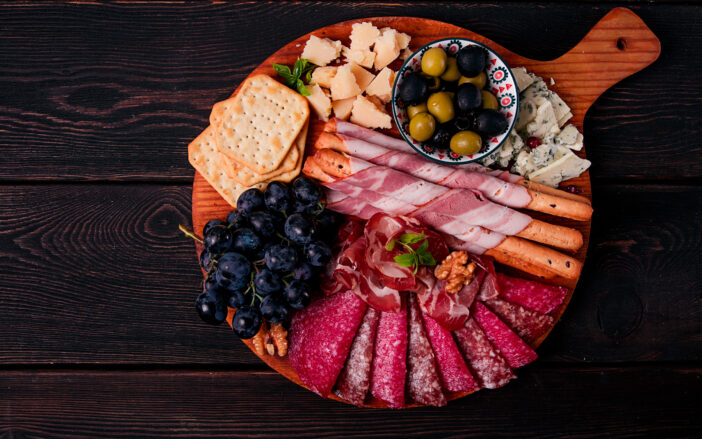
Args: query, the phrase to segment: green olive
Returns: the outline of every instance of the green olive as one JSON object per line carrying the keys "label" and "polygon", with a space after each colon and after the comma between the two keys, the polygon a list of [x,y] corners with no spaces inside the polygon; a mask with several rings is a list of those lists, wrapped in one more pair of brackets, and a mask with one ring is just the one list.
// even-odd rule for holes
{"label": "green olive", "polygon": [[462,76],[458,81],[458,85],[468,82],[473,83],[477,88],[482,89],[485,85],[487,81],[487,76],[484,71],[480,73],[480,74],[474,77],[466,77]]}
{"label": "green olive", "polygon": [[410,136],[414,139],[421,142],[428,140],[434,133],[436,126],[436,122],[433,116],[428,113],[419,113],[410,120],[409,129]]}
{"label": "green olive", "polygon": [[447,92],[438,92],[430,95],[427,102],[427,106],[429,113],[433,115],[440,124],[447,122],[453,119],[455,115],[452,96]]}
{"label": "green olive", "polygon": [[457,154],[466,155],[477,153],[482,148],[482,139],[477,133],[470,131],[460,131],[453,135],[450,141],[450,149]]}
{"label": "green olive", "polygon": [[427,106],[425,102],[412,106],[407,107],[407,115],[409,119],[411,119],[416,115],[420,113],[427,113],[428,111]]}
{"label": "green olive", "polygon": [[482,97],[482,109],[490,109],[497,110],[499,107],[497,99],[491,92],[484,90],[481,91]]}
{"label": "green olive", "polygon": [[442,80],[451,82],[453,81],[457,81],[461,76],[457,66],[456,57],[448,57],[446,70],[444,72],[441,76]]}
{"label": "green olive", "polygon": [[447,55],[445,51],[437,46],[426,51],[422,57],[421,62],[421,68],[424,73],[428,75],[437,77],[443,74],[447,65]]}

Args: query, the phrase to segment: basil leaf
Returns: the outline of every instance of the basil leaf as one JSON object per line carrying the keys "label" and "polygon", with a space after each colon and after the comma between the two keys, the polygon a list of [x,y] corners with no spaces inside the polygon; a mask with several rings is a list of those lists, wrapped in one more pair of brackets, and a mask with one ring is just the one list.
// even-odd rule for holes
{"label": "basil leaf", "polygon": [[298,79],[302,76],[305,64],[307,63],[307,59],[300,59],[298,58],[294,65],[293,69],[292,74],[294,78]]}
{"label": "basil leaf", "polygon": [[311,77],[314,67],[311,69],[307,70],[306,74],[305,75],[305,80],[308,84],[311,80]]}
{"label": "basil leaf", "polygon": [[296,86],[298,93],[299,93],[303,96],[308,96],[311,94],[310,93],[306,87],[301,79],[297,79],[296,82]]}
{"label": "basil leaf", "polygon": [[432,266],[436,265],[436,262],[432,254],[428,252],[423,252],[425,253],[418,253],[419,261],[420,265]]}
{"label": "basil leaf", "polygon": [[426,238],[418,248],[417,251],[419,253],[425,252],[428,253],[428,241]]}
{"label": "basil leaf", "polygon": [[388,251],[393,251],[395,247],[395,243],[396,243],[395,239],[393,239],[389,241],[387,245],[386,243],[385,249]]}
{"label": "basil leaf", "polygon": [[411,267],[415,265],[416,265],[416,255],[411,253],[406,253],[398,255],[397,254],[394,258],[394,259],[397,264],[402,267]]}
{"label": "basil leaf", "polygon": [[275,64],[274,62],[273,66],[274,70],[287,81],[288,79],[292,78],[292,74],[289,67],[285,65],[279,64]]}
{"label": "basil leaf", "polygon": [[421,234],[408,233],[401,235],[399,239],[400,242],[406,244],[413,244],[420,241],[423,237],[423,233]]}

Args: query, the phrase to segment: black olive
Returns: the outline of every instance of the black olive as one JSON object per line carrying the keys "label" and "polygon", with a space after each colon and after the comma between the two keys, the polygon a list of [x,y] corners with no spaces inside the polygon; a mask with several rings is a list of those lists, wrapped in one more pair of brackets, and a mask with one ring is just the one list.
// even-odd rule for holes
{"label": "black olive", "polygon": [[445,81],[441,80],[441,86],[439,87],[439,91],[441,91],[456,92],[458,85],[457,86],[457,81]]}
{"label": "black olive", "polygon": [[427,82],[419,73],[415,72],[408,75],[404,78],[399,91],[400,98],[407,104],[411,105],[426,100],[429,91]]}
{"label": "black olive", "polygon": [[471,112],[469,114],[457,117],[453,121],[454,128],[455,132],[468,130],[469,131],[474,129],[474,116]]}
{"label": "black olive", "polygon": [[466,77],[474,77],[480,74],[485,68],[487,61],[487,52],[481,47],[476,45],[472,45],[464,48],[459,51],[456,56],[457,62],[457,66],[461,74]]}
{"label": "black olive", "polygon": [[470,111],[481,107],[482,103],[482,95],[480,90],[472,83],[465,83],[458,87],[455,96],[455,104],[458,114],[465,114]]}
{"label": "black olive", "polygon": [[452,133],[447,124],[442,124],[437,128],[432,136],[428,142],[431,146],[441,150],[447,150],[450,144],[450,140],[452,136]]}
{"label": "black olive", "polygon": [[507,131],[507,121],[505,116],[497,110],[486,109],[479,112],[475,118],[474,127],[477,131],[486,136],[495,136]]}

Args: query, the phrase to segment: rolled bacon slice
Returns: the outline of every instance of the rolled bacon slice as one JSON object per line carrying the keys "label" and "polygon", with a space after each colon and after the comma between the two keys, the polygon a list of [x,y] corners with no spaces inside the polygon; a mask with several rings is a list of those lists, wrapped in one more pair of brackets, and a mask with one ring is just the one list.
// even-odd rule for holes
{"label": "rolled bacon slice", "polygon": [[[405,202],[416,207],[419,215],[425,214],[439,215],[450,221],[455,221],[451,228],[460,232],[461,223],[481,226],[500,233],[517,236],[552,246],[569,250],[576,250],[582,246],[583,240],[579,231],[533,219],[527,215],[485,199],[478,190],[452,189],[437,185],[385,166],[377,165],[330,150],[318,150],[313,159],[325,173],[348,184]],[[335,188],[336,180],[325,183],[328,187]]]}
{"label": "rolled bacon slice", "polygon": [[[546,247],[515,237],[502,235],[480,227],[473,227],[453,237],[448,231],[444,236],[450,248],[457,250],[464,250],[474,254],[484,254],[492,257],[498,262],[546,279],[561,276],[568,279],[578,278],[582,263],[573,258]],[[365,199],[352,197],[334,190],[327,190],[327,202],[330,209],[348,215],[353,215],[366,220],[378,212],[394,213],[376,207],[368,203]],[[441,223],[432,223],[432,215],[421,218],[425,223],[443,232]]]}
{"label": "rolled bacon slice", "polygon": [[535,191],[524,186],[503,180],[494,175],[461,167],[444,165],[426,160],[417,154],[395,150],[342,134],[322,133],[314,145],[320,149],[333,149],[370,162],[377,165],[382,165],[419,177],[425,180],[445,187],[478,190],[490,200],[503,205],[515,208],[524,208],[557,216],[578,220],[590,220],[593,208],[588,204],[573,200]]}
{"label": "rolled bacon slice", "polygon": [[[384,135],[384,134],[371,130],[340,119],[332,119],[325,124],[324,132],[338,133],[369,142],[393,150],[414,154],[416,153],[404,140]],[[493,170],[476,163],[469,163],[456,166],[458,167],[476,172],[492,175],[505,181],[521,185],[535,192],[552,195],[562,198],[569,199],[586,204],[591,204],[588,198],[574,194],[533,182],[529,181],[518,175],[512,174],[507,171]]]}

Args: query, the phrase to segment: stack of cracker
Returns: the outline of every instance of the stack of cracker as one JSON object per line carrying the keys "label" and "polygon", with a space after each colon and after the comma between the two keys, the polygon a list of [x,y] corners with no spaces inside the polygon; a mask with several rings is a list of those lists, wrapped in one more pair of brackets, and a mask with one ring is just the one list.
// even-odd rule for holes
{"label": "stack of cracker", "polygon": [[307,99],[266,75],[257,75],[247,79],[235,95],[214,105],[210,118],[210,124],[188,147],[190,163],[228,203],[235,207],[239,194],[252,187],[263,189],[271,180],[289,182],[300,173],[307,134],[309,111]]}

